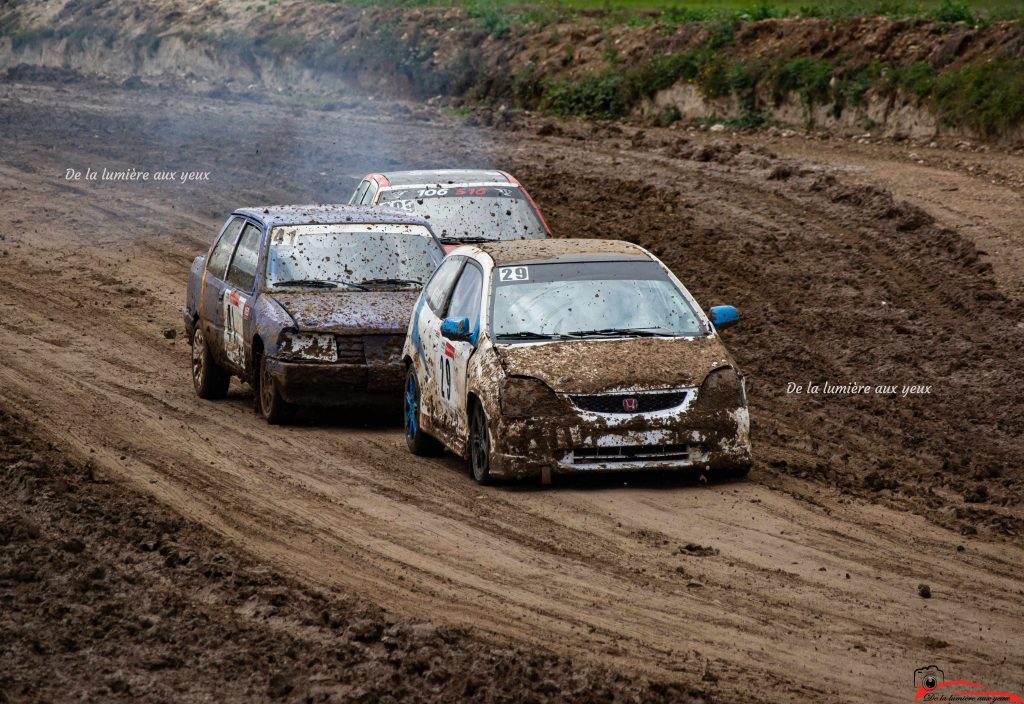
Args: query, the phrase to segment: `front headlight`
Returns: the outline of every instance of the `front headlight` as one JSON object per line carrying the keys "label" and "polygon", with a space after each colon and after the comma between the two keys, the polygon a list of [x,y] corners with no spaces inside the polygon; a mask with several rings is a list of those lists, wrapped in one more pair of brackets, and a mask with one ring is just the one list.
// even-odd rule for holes
{"label": "front headlight", "polygon": [[743,380],[733,367],[724,367],[713,371],[707,375],[699,390],[697,402],[701,407],[714,410],[739,408],[747,405]]}
{"label": "front headlight", "polygon": [[338,358],[338,353],[336,340],[334,334],[284,332],[279,339],[278,356],[283,359],[309,361],[336,362]]}
{"label": "front headlight", "polygon": [[531,417],[555,415],[565,411],[565,404],[547,385],[537,379],[521,377],[513,377],[505,380],[502,385],[500,399],[501,411],[504,416],[511,417]]}

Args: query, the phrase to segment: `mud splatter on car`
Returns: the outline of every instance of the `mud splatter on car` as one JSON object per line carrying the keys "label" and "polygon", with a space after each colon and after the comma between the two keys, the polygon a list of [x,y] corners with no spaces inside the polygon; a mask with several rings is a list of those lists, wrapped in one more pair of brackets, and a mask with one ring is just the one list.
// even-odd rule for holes
{"label": "mud splatter on car", "polygon": [[256,409],[271,423],[286,421],[294,405],[397,405],[403,381],[401,351],[410,310],[418,292],[445,253],[424,219],[395,212],[339,206],[281,206],[236,210],[229,218],[207,255],[195,258],[190,275],[184,318],[192,350],[193,381],[198,396],[209,399],[224,397],[232,374],[252,384]]}
{"label": "mud splatter on car", "polygon": [[746,474],[750,465],[749,421],[743,377],[715,331],[738,320],[738,313],[728,305],[712,309],[710,319],[668,269],[646,250],[625,242],[549,240],[461,247],[451,253],[425,288],[411,322],[405,354],[409,368],[406,385],[405,424],[409,449],[423,455],[444,446],[469,459],[475,479],[539,477],[548,482],[553,473],[666,469],[697,469],[718,474]]}

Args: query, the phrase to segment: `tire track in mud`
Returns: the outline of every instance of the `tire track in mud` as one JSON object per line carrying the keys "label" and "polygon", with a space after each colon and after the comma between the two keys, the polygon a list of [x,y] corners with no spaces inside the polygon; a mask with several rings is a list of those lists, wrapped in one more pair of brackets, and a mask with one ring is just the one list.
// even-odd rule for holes
{"label": "tire track in mud", "polygon": [[[73,253],[77,278],[29,265],[26,252],[16,253],[11,286],[0,289],[0,302],[18,311],[18,328],[0,325],[0,346],[26,349],[0,361],[0,387],[25,414],[49,424],[55,442],[71,445],[113,474],[230,538],[235,544],[309,581],[362,594],[400,613],[425,615],[621,667],[701,678],[709,667],[723,696],[748,699],[751,678],[767,683],[764,700],[824,699],[873,682],[864,695],[878,701],[890,699],[911,670],[933,654],[925,639],[943,637],[973,676],[1006,679],[993,654],[1024,635],[1015,616],[1024,606],[1009,568],[1023,556],[1017,545],[966,539],[890,508],[864,503],[861,497],[758,468],[751,482],[701,488],[682,482],[571,481],[546,492],[523,487],[481,490],[469,481],[460,463],[449,458],[423,461],[405,454],[400,430],[387,424],[363,427],[344,416],[284,429],[265,427],[236,386],[225,403],[198,402],[189,388],[187,344],[162,340],[160,327],[178,324],[179,293],[199,235],[182,228],[179,238],[161,235],[151,252],[142,233],[161,231],[154,219],[185,207],[174,203],[137,225],[100,219],[90,231],[57,217],[49,231],[24,235],[26,242]],[[586,203],[566,173],[550,169],[557,186],[548,183],[542,148],[574,158],[597,174],[582,185],[602,189],[640,180],[652,159],[641,153],[605,157],[600,150],[515,136],[489,135],[474,152],[477,163],[512,139],[517,173],[567,229],[579,235],[604,212],[663,226],[657,199],[611,200],[575,219],[558,197]],[[716,228],[796,227],[800,218],[824,229],[835,217],[815,196],[802,203],[763,191],[759,170],[701,173],[700,191]],[[693,262],[670,261],[679,273],[774,309],[773,296],[750,285],[748,271],[706,258],[722,272],[701,279]],[[43,222],[30,205],[53,197],[47,176],[6,172],[26,186],[16,205],[33,224]],[[795,435],[807,417],[764,397],[756,406],[764,419]],[[118,286],[150,289],[145,306],[103,308]],[[813,444],[798,452],[785,442],[765,436],[762,441],[775,457],[817,459]],[[789,301],[770,314],[788,316],[787,345],[809,328]],[[953,556],[940,575],[909,559],[919,553]],[[230,181],[195,207],[232,200],[238,186]],[[708,558],[674,552],[690,542],[713,546],[720,554]],[[816,345],[803,358],[816,368],[830,368],[828,351]],[[914,590],[926,578],[939,596],[924,608]],[[759,343],[752,333],[729,340],[740,356]],[[874,425],[857,426],[867,448],[879,440]],[[409,128],[418,141],[429,144],[441,130]],[[42,340],[79,339],[70,349],[44,344]],[[74,199],[56,202],[56,214],[79,207]],[[991,641],[975,640],[976,627],[992,628]],[[854,228],[837,228],[853,245],[860,244]],[[708,244],[698,239],[689,250],[709,254]],[[63,287],[69,294],[47,298],[45,292]],[[268,127],[257,119],[251,130],[258,136]],[[194,217],[211,234],[218,224]],[[753,315],[752,325],[764,329],[771,323]],[[960,558],[954,547],[962,541],[970,547]],[[845,419],[821,417],[836,429]]]}
{"label": "tire track in mud", "polygon": [[[754,436],[765,458],[802,476],[845,477],[847,488],[858,492],[860,479],[881,468],[901,482],[909,479],[908,494],[939,465],[967,465],[966,472],[941,472],[936,492],[955,504],[967,490],[962,476],[1004,476],[1000,492],[1009,511],[992,500],[984,510],[1001,530],[1018,532],[1023,512],[1010,484],[1020,481],[1014,458],[1024,451],[1018,435],[994,413],[980,419],[975,411],[991,402],[1024,411],[1020,397],[1013,394],[1012,381],[1020,372],[1021,331],[1009,325],[1019,307],[1002,300],[985,265],[978,264],[974,248],[954,233],[932,225],[929,216],[879,190],[842,184],[829,169],[782,162],[791,174],[782,184],[770,177],[776,160],[765,158],[763,149],[720,144],[705,161],[670,159],[652,151],[630,152],[630,159],[650,165],[644,176],[617,166],[626,152],[593,146],[600,176],[572,176],[548,158],[548,176],[540,183],[565,190],[568,183],[583,182],[546,204],[551,219],[567,226],[566,234],[597,237],[608,231],[651,247],[688,280],[701,301],[718,302],[724,289],[754,310],[746,328],[729,334],[731,346],[753,376]],[[827,399],[802,398],[798,408],[782,391],[787,380],[861,380],[915,370],[918,378],[940,383],[935,396],[927,399],[901,399],[885,408],[878,398]],[[598,228],[602,204],[613,211],[627,208],[631,193],[636,207],[677,206],[671,218],[654,210],[644,222],[648,234],[637,234],[625,218]],[[834,294],[836,279],[852,291],[877,291],[868,299],[898,301],[882,313],[852,309]],[[965,451],[934,440],[964,436],[975,428],[984,433],[985,443]],[[773,277],[750,267],[756,261],[743,253],[759,251],[766,267],[780,261],[787,266]],[[835,305],[832,309],[794,306],[816,289]],[[981,349],[986,352],[981,368],[963,370],[962,354]],[[758,416],[771,419],[771,437],[758,428]],[[895,457],[912,463],[892,473]],[[873,348],[853,341],[858,334],[873,342]],[[678,173],[688,188],[672,190]],[[710,264],[715,285],[704,280]],[[768,399],[785,410],[781,413],[764,403]],[[941,508],[932,500],[924,501],[927,509]],[[950,355],[942,356],[941,345],[949,343]],[[1001,330],[994,339],[985,328]],[[823,451],[834,461],[821,463]],[[917,252],[911,240],[925,243]],[[996,438],[985,426],[999,428]],[[760,387],[761,378],[776,388]]]}

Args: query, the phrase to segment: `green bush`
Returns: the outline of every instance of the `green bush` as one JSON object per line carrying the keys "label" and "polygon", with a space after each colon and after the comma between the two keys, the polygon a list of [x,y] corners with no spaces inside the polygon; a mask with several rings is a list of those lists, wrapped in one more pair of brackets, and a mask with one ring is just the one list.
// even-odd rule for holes
{"label": "green bush", "polygon": [[712,52],[697,50],[665,56],[656,57],[649,62],[629,71],[628,82],[633,98],[638,99],[652,96],[659,91],[669,88],[681,80],[694,81],[698,79],[704,66],[712,59]]}
{"label": "green bush", "polygon": [[828,60],[802,57],[788,60],[776,66],[771,77],[773,94],[777,102],[781,102],[789,92],[795,92],[799,94],[804,105],[810,107],[815,104],[830,102],[830,84],[833,74],[834,64]]}
{"label": "green bush", "polygon": [[543,107],[559,115],[572,115],[610,119],[624,117],[631,106],[628,95],[623,86],[624,80],[623,75],[615,71],[607,71],[600,74],[593,75],[574,81],[553,81],[547,85],[542,103]]}
{"label": "green bush", "polygon": [[931,94],[936,82],[937,74],[934,68],[926,62],[921,61],[910,64],[896,67],[887,72],[886,79],[890,86],[908,90],[922,98]]}
{"label": "green bush", "polygon": [[862,104],[867,93],[872,87],[876,85],[884,70],[883,65],[877,60],[869,64],[849,71],[833,80],[831,87],[831,93],[833,104],[832,113],[838,119],[846,108],[858,106]]}
{"label": "green bush", "polygon": [[496,0],[472,0],[467,3],[468,13],[480,22],[481,26],[495,38],[505,37],[510,31],[512,26],[508,8]]}
{"label": "green bush", "polygon": [[936,80],[932,94],[932,99],[943,123],[949,126],[966,126],[986,137],[996,137],[1021,124],[1024,119],[1024,60],[1013,58],[1000,58],[987,63],[948,70],[940,75]]}
{"label": "green bush", "polygon": [[966,4],[952,0],[943,0],[942,4],[934,10],[933,17],[938,20],[944,22],[965,22],[972,25],[976,23],[976,18]]}

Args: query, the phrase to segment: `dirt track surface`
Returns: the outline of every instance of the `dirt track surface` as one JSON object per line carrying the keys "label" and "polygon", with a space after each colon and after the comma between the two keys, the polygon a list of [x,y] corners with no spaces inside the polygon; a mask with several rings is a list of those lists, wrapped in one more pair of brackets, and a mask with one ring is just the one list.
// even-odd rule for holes
{"label": "dirt track surface", "polygon": [[[801,153],[783,159],[759,142],[578,126],[541,138],[530,123],[517,131],[478,129],[450,120],[414,121],[402,109],[318,111],[95,86],[0,84],[0,195],[3,205],[0,304],[0,383],[4,405],[28,419],[49,439],[301,582],[366,598],[398,615],[460,626],[605,666],[701,685],[721,701],[908,700],[914,668],[936,661],[951,675],[1014,691],[1024,690],[1021,516],[1024,399],[1017,389],[1024,350],[1020,288],[978,252],[969,236],[881,189],[871,169],[827,165],[809,142]],[[704,305],[732,302],[748,317],[726,341],[750,377],[755,465],[750,481],[706,486],[690,479],[584,478],[543,490],[532,485],[480,489],[456,459],[423,460],[408,455],[395,421],[311,416],[295,427],[269,427],[251,412],[248,389],[238,385],[224,402],[202,403],[192,393],[179,313],[190,259],[206,247],[225,214],[237,205],[346,200],[357,177],[372,169],[450,165],[507,167],[526,183],[560,236],[628,237],[660,253]],[[210,170],[210,182],[179,184],[65,182],[65,169]],[[786,383],[931,384],[929,395],[833,397],[786,394]],[[1000,207],[1019,214],[1020,187],[986,184]],[[1021,252],[1020,233],[1006,228],[1006,246]],[[987,209],[983,199],[964,198],[965,208]],[[930,584],[931,600],[918,596],[920,583]],[[884,174],[887,155],[872,157]]]}
{"label": "dirt track surface", "polygon": [[483,702],[693,702],[710,702],[706,688],[624,676],[614,670],[572,661],[535,648],[483,639],[462,629],[395,617],[362,599],[302,584],[244,555],[200,525],[192,523],[131,486],[102,478],[91,463],[68,461],[58,449],[33,438],[30,426],[0,411],[0,508],[0,590],[5,616],[0,622],[0,702],[88,701],[241,702],[284,700],[311,702],[449,702],[467,699]]}

